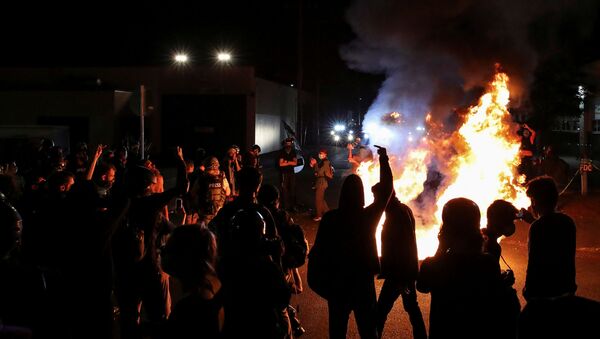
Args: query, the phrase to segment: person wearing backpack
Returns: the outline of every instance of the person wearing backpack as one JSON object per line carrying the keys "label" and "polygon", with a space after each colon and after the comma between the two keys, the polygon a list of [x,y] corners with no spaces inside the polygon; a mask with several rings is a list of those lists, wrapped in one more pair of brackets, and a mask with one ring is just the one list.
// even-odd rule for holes
{"label": "person wearing backpack", "polygon": [[[291,292],[297,294],[302,293],[303,289],[303,283],[298,268],[305,264],[308,252],[308,241],[306,240],[305,233],[301,226],[295,223],[289,214],[284,210],[279,207],[280,198],[279,191],[274,185],[267,185],[262,186],[258,194],[258,202],[268,209],[273,217],[278,232],[284,244],[284,252],[281,259],[281,265],[287,282]],[[288,305],[288,312],[294,336],[298,337],[305,333],[305,329],[301,326],[300,322],[296,316],[297,312],[291,305]]]}
{"label": "person wearing backpack", "polygon": [[321,149],[318,155],[319,161],[311,157],[310,166],[314,169],[315,181],[315,204],[316,212],[313,221],[321,221],[323,214],[327,212],[329,208],[325,199],[325,191],[328,186],[328,181],[333,178],[333,168],[327,156],[327,149]]}

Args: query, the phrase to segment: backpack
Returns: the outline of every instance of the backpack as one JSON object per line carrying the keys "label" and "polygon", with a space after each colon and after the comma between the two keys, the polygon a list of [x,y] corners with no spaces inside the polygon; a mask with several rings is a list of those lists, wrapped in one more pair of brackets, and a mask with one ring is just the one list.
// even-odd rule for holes
{"label": "backpack", "polygon": [[307,238],[306,240],[304,229],[298,224],[291,223],[286,228],[286,234],[282,235],[284,240],[285,250],[282,260],[284,267],[293,268],[297,268],[303,266],[306,262],[309,248]]}

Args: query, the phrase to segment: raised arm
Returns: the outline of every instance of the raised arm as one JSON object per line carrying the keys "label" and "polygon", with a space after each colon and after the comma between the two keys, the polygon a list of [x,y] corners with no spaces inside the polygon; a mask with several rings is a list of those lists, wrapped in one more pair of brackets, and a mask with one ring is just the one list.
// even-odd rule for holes
{"label": "raised arm", "polygon": [[162,193],[158,193],[150,195],[147,199],[151,200],[155,206],[163,206],[167,204],[170,200],[176,197],[187,193],[189,185],[189,181],[187,176],[186,165],[183,156],[183,152],[181,147],[177,147],[177,173],[176,186]]}
{"label": "raised arm", "polygon": [[526,124],[522,125],[528,130],[530,131],[530,136],[529,138],[531,143],[534,144],[534,139],[535,141],[536,134],[535,130],[530,127]]}
{"label": "raised arm", "polygon": [[380,166],[380,182],[373,187],[374,201],[368,208],[372,210],[373,213],[380,216],[384,211],[388,203],[393,191],[393,177],[386,150],[386,148],[378,147],[379,160]]}
{"label": "raised arm", "polygon": [[103,151],[106,146],[101,144],[100,143],[97,147],[96,151],[88,169],[87,175],[86,178],[88,180],[92,180],[96,165],[103,152]]}

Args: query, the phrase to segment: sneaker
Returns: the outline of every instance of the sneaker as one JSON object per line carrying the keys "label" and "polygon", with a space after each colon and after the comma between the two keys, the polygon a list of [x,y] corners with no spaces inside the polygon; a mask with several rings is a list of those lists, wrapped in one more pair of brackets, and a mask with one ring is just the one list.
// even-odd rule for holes
{"label": "sneaker", "polygon": [[321,221],[322,218],[320,217],[317,217],[313,218],[313,222],[314,221],[316,222]]}

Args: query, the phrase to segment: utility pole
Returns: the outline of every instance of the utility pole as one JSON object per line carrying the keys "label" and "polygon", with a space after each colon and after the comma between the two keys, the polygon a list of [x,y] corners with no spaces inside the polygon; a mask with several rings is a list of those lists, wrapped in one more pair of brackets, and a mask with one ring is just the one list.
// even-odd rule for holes
{"label": "utility pole", "polygon": [[140,89],[140,143],[140,156],[142,160],[145,159],[145,140],[144,142],[145,136],[145,109],[146,105],[145,100],[145,86],[141,84]]}
{"label": "utility pole", "polygon": [[298,24],[297,47],[297,92],[297,116],[298,120],[297,127],[297,134],[300,138],[299,142],[302,146],[304,133],[303,131],[304,127],[303,120],[303,98],[302,94],[303,84],[303,0],[298,0]]}
{"label": "utility pole", "polygon": [[580,167],[579,167],[581,179],[581,194],[585,196],[588,192],[588,172],[591,172],[592,168],[592,164],[589,158],[589,151],[591,148],[588,144],[589,140],[588,133],[588,127],[591,127],[590,115],[586,112],[584,100],[588,91],[583,86],[579,86],[578,89],[577,96],[580,100],[579,108],[581,111],[579,127],[580,161]]}

